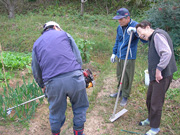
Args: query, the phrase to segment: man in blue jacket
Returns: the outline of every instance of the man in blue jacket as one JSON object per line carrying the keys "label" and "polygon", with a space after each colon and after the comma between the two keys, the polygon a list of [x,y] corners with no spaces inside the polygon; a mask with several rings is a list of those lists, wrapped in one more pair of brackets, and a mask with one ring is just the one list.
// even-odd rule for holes
{"label": "man in blue jacket", "polygon": [[[116,55],[118,59],[117,62],[117,74],[118,84],[117,88],[119,88],[120,82],[124,64],[125,59],[128,45],[129,40],[130,36],[130,32],[133,31],[134,33],[132,37],[131,46],[130,44],[130,49],[127,62],[124,78],[122,85],[122,90],[121,88],[120,96],[122,96],[122,99],[120,103],[121,106],[125,106],[127,103],[127,101],[131,91],[131,88],[133,80],[135,67],[135,63],[137,48],[138,41],[139,39],[137,35],[135,27],[138,23],[130,18],[130,14],[128,10],[125,8],[121,8],[116,12],[116,16],[113,17],[113,19],[118,20],[119,24],[120,24],[117,28],[116,42],[113,48],[113,53],[110,59],[110,60],[113,64],[115,61],[115,59]],[[115,94],[110,94],[110,97],[117,97],[117,93],[113,93]]]}
{"label": "man in blue jacket", "polygon": [[49,105],[49,118],[52,134],[53,135],[60,135],[60,130],[63,125],[65,121],[65,113],[67,105],[67,97],[69,97],[72,105],[73,115],[74,113],[73,123],[74,135],[82,135],[84,128],[84,124],[86,120],[86,111],[89,106],[89,104],[86,91],[86,87],[83,73],[81,69],[82,64],[82,60],[78,48],[75,43],[73,38],[69,34],[62,30],[57,22],[50,21],[44,25],[42,34],[35,42],[33,46],[32,55],[32,69],[34,77],[36,81],[42,89],[48,99]]}

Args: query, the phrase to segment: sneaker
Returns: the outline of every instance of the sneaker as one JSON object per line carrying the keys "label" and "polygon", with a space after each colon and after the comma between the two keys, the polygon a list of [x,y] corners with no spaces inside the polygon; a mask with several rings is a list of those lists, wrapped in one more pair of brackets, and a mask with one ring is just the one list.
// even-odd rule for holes
{"label": "sneaker", "polygon": [[120,106],[125,106],[127,103],[127,98],[125,97],[124,96],[120,103]]}
{"label": "sneaker", "polygon": [[[119,93],[115,93],[108,95],[112,98],[116,98],[118,94]],[[121,97],[122,93],[122,91],[120,91],[119,97]]]}
{"label": "sneaker", "polygon": [[158,127],[155,131],[151,129],[147,132],[146,133],[145,135],[155,135],[159,133],[160,129]]}
{"label": "sneaker", "polygon": [[147,119],[145,120],[140,122],[139,125],[142,126],[146,126],[150,125],[150,121]]}

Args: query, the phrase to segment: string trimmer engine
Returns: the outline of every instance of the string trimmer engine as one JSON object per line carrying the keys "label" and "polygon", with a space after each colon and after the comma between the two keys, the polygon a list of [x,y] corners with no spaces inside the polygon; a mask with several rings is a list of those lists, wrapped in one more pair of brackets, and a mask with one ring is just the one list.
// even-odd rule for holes
{"label": "string trimmer engine", "polygon": [[86,88],[88,88],[93,87],[94,83],[94,79],[92,73],[90,69],[84,69],[83,72],[85,79],[86,84]]}

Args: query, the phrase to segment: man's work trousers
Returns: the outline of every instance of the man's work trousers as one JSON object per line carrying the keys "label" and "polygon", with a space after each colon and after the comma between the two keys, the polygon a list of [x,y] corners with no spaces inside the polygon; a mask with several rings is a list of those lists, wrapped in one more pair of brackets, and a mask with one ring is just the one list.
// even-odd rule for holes
{"label": "man's work trousers", "polygon": [[166,91],[167,91],[172,80],[172,74],[171,76],[164,78],[157,83],[155,80],[150,82],[148,89],[146,103],[148,111],[148,118],[150,121],[150,127],[154,128],[158,128],[160,126],[160,122],[162,113],[162,108],[164,103],[165,95]]}
{"label": "man's work trousers", "polygon": [[[126,67],[124,75],[121,89],[122,93],[122,96],[128,98],[130,94],[131,90],[131,88],[134,76],[135,64],[135,60],[127,60]],[[117,72],[118,86],[117,85],[118,89],[120,84],[121,79],[124,66],[124,64],[125,60],[123,60],[119,59],[117,63]]]}
{"label": "man's work trousers", "polygon": [[71,72],[67,73],[55,77],[48,81],[46,85],[46,93],[48,98],[50,115],[49,113],[49,116],[50,124],[52,132],[59,132],[65,121],[65,113],[67,106],[67,97],[69,97],[71,103],[74,116],[73,121],[74,127],[78,128],[82,128],[84,127],[84,123],[86,120],[86,112],[89,106],[88,98],[87,96],[85,82],[83,73],[79,70]]}

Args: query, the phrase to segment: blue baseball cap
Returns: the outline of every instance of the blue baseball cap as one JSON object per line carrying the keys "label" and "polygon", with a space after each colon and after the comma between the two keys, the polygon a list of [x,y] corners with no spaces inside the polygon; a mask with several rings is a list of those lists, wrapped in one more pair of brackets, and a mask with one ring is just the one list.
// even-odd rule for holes
{"label": "blue baseball cap", "polygon": [[113,19],[118,20],[125,17],[130,16],[130,14],[128,10],[129,9],[124,8],[120,8],[118,11],[117,9],[116,16],[113,17]]}

